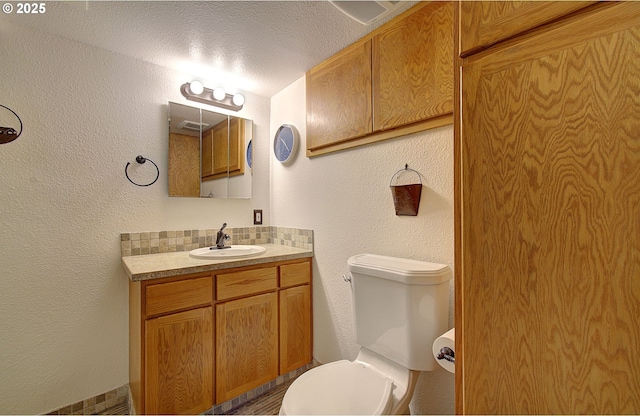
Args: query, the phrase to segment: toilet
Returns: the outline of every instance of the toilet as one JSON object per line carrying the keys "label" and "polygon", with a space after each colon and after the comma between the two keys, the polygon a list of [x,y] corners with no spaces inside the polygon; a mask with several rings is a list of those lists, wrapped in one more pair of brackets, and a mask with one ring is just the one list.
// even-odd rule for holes
{"label": "toilet", "polygon": [[357,414],[406,414],[420,371],[432,371],[438,366],[432,352],[432,344],[437,337],[448,329],[449,282],[452,277],[452,270],[445,265],[407,259],[368,254],[362,254],[348,258],[349,277],[344,277],[351,285],[356,341],[360,349],[355,361],[343,360],[322,365],[308,371],[297,378],[286,391],[280,411],[280,415]]}

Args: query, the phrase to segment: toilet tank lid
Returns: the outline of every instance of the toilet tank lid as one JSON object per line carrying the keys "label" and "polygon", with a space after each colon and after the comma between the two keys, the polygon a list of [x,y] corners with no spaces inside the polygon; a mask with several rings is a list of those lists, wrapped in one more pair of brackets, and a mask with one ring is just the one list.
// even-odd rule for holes
{"label": "toilet tank lid", "polygon": [[369,254],[361,254],[350,257],[348,261],[348,267],[351,272],[365,274],[396,281],[406,284],[426,285],[433,284],[439,284],[447,281],[452,278],[452,271],[447,265],[409,259]]}

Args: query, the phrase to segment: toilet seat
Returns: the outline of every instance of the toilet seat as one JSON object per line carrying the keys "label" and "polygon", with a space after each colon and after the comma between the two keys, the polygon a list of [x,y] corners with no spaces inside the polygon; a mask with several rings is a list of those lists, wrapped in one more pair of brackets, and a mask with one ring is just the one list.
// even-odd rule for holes
{"label": "toilet seat", "polygon": [[319,366],[303,374],[294,381],[285,394],[280,412],[281,415],[346,414],[352,415],[359,414],[378,415],[387,413],[392,403],[391,395],[393,384],[392,380],[375,370],[361,363],[343,360]]}

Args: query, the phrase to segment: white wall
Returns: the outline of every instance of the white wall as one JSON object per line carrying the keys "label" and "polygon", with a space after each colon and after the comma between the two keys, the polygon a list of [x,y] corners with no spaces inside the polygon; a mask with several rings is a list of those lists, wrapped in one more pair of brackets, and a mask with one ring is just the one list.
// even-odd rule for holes
{"label": "white wall", "polygon": [[[241,116],[255,121],[254,199],[248,200],[181,199],[167,197],[167,101],[186,103],[178,88],[192,77],[82,44],[4,23],[0,27],[0,103],[16,111],[25,125],[21,138],[0,146],[0,385],[0,414],[40,414],[108,391],[128,383],[128,279],[120,263],[119,233],[126,232],[214,228],[227,221],[231,227],[251,225],[253,208],[263,208],[265,224],[269,225],[269,99],[248,94]],[[149,187],[136,187],[125,179],[124,168],[129,161],[131,176],[154,174],[150,163],[139,167],[134,159],[138,153],[158,163],[161,174],[157,183]]]}
{"label": "white wall", "polygon": [[[453,237],[453,130],[450,126],[311,159],[304,155],[305,131],[305,81],[304,76],[271,99],[271,138],[282,123],[294,124],[300,132],[302,148],[295,162],[288,167],[272,161],[271,176],[271,224],[314,229],[314,357],[321,362],[355,358],[358,349],[354,337],[349,287],[341,276],[347,272],[346,263],[350,256],[361,253],[388,255],[444,263],[453,268],[454,256]],[[452,414],[454,410],[454,376],[442,369],[421,374],[411,407],[413,414]],[[422,174],[424,184],[418,217],[396,216],[389,184],[395,172],[404,167],[405,163]],[[453,281],[451,287],[449,327],[453,327]]]}

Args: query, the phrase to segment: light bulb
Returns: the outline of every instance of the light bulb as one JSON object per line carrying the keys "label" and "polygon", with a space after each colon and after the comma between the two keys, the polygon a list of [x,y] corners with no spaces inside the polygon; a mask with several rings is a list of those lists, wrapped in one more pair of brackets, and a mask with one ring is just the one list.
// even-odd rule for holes
{"label": "light bulb", "polygon": [[196,95],[200,95],[204,90],[204,86],[203,85],[200,81],[195,80],[190,83],[189,88],[190,92]]}
{"label": "light bulb", "polygon": [[234,104],[238,106],[242,106],[244,104],[245,100],[244,96],[241,94],[235,94],[232,100]]}
{"label": "light bulb", "polygon": [[213,91],[213,96],[216,100],[220,101],[224,99],[226,96],[226,94],[223,88],[215,88]]}

